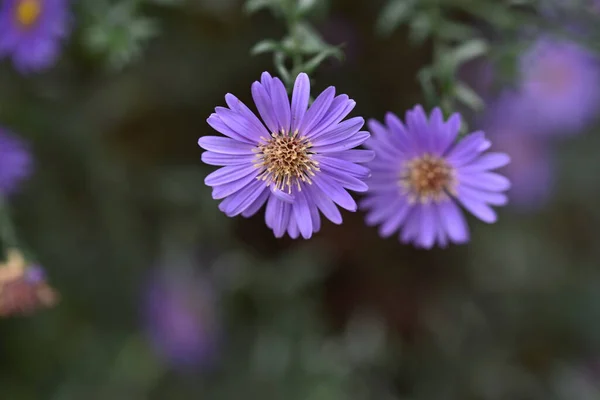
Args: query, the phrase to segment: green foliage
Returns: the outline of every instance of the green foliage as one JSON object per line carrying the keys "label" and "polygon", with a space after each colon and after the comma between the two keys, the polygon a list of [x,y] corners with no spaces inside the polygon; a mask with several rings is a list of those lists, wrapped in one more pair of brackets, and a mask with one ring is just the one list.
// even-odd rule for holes
{"label": "green foliage", "polygon": [[138,59],[143,54],[143,48],[149,40],[155,37],[159,32],[158,23],[152,19],[140,15],[140,2],[135,0],[112,3],[108,1],[95,0],[84,2],[80,5],[83,23],[81,37],[84,46],[91,54],[104,60],[107,67],[114,70],[119,70]]}
{"label": "green foliage", "polygon": [[413,45],[422,45],[427,41],[432,41],[434,50],[432,64],[424,67],[418,74],[418,79],[421,84],[429,106],[441,105],[447,114],[459,103],[474,111],[481,111],[485,103],[476,92],[465,83],[459,80],[458,75],[460,68],[468,62],[488,55],[490,44],[470,23],[454,20],[451,15],[456,12],[464,12],[472,18],[506,34],[519,29],[525,21],[530,21],[522,11],[514,6],[526,3],[522,1],[472,0],[425,0],[421,1],[409,0],[390,0],[381,12],[376,25],[377,32],[383,36],[388,36],[402,25],[408,25],[409,37]]}
{"label": "green foliage", "polygon": [[306,20],[319,4],[317,0],[247,0],[246,5],[246,10],[251,13],[264,9],[268,9],[277,17],[285,21],[289,33],[280,40],[267,39],[259,42],[251,49],[251,54],[256,55],[266,53],[273,53],[273,59],[276,70],[290,91],[294,80],[298,73],[303,72],[310,74],[325,60],[332,57],[342,60],[343,54],[341,47],[327,44],[320,35]]}

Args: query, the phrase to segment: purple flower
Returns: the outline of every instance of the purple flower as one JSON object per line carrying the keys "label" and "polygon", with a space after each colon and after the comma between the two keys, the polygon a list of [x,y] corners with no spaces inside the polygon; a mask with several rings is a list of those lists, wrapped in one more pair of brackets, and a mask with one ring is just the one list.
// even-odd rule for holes
{"label": "purple flower", "polygon": [[574,43],[546,38],[541,38],[520,60],[521,81],[512,105],[512,113],[516,123],[533,133],[549,134],[578,132],[594,120],[599,109],[600,93],[597,89],[600,85],[600,73],[598,59],[586,50]]}
{"label": "purple flower", "polygon": [[197,276],[187,276],[178,270],[168,269],[159,271],[153,276],[145,290],[145,296],[143,304],[143,315],[150,340],[155,350],[163,359],[177,367],[207,366],[211,363],[216,352],[217,338],[217,325],[215,311],[214,297],[208,282]]}
{"label": "purple flower", "polygon": [[15,192],[18,188],[21,182],[30,175],[33,162],[27,145],[17,137],[7,131],[0,128],[0,196],[7,196]]}
{"label": "purple flower", "polygon": [[406,113],[406,126],[393,113],[388,113],[385,118],[386,126],[374,120],[368,121],[372,136],[365,146],[375,151],[376,157],[369,165],[373,174],[369,183],[370,191],[360,206],[368,210],[366,220],[368,225],[379,225],[379,232],[382,237],[388,237],[400,229],[399,239],[405,243],[413,243],[416,247],[430,248],[437,244],[444,248],[449,241],[462,244],[469,240],[469,231],[464,217],[456,202],[460,202],[466,209],[484,222],[491,223],[496,221],[496,213],[489,205],[505,205],[508,198],[502,193],[511,186],[507,178],[489,171],[509,164],[510,159],[505,153],[483,153],[492,145],[481,131],[471,133],[455,144],[460,128],[461,116],[454,113],[446,123],[439,108],[434,109],[429,120],[421,105]]}
{"label": "purple flower", "polygon": [[210,126],[227,137],[206,136],[199,139],[199,145],[207,151],[202,154],[202,160],[209,165],[224,166],[206,177],[205,183],[213,188],[213,199],[223,199],[218,208],[229,216],[252,216],[266,203],[265,222],[278,238],[287,232],[292,239],[301,236],[307,239],[320,229],[320,211],[333,223],[340,224],[343,218],[335,204],[349,211],[357,211],[356,202],[345,189],[362,192],[368,189],[364,181],[370,174],[369,169],[356,163],[367,162],[373,158],[373,151],[353,150],[369,138],[369,133],[360,130],[364,124],[363,118],[357,117],[342,122],[356,104],[345,95],[335,96],[335,87],[330,87],[320,94],[309,108],[310,86],[308,75],[300,73],[295,81],[291,104],[282,81],[264,72],[260,81],[252,84],[252,96],[264,123],[246,106],[232,94],[227,94],[225,98],[229,108],[219,107],[207,120]]}
{"label": "purple flower", "polygon": [[508,193],[511,205],[525,211],[530,211],[542,207],[550,197],[554,183],[553,156],[552,147],[547,138],[530,134],[515,124],[511,115],[505,112],[504,104],[502,100],[492,105],[488,110],[484,123],[485,130],[493,141],[497,150],[507,153],[511,159],[511,163],[499,170],[503,174],[511,181],[511,187]]}
{"label": "purple flower", "polygon": [[60,51],[61,41],[69,32],[69,13],[67,0],[5,0],[0,8],[0,57],[11,57],[14,65],[20,72],[25,73],[44,69],[54,64]]}

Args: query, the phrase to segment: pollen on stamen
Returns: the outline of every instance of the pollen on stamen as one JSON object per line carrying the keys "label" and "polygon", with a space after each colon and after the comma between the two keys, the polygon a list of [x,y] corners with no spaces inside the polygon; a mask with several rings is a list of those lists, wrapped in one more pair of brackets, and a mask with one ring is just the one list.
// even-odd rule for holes
{"label": "pollen on stamen", "polygon": [[399,184],[403,193],[407,195],[410,204],[418,201],[424,204],[432,201],[437,202],[448,198],[448,193],[455,193],[456,179],[454,169],[442,158],[426,154],[422,156],[406,162],[402,169]]}
{"label": "pollen on stamen", "polygon": [[310,150],[312,143],[304,137],[298,137],[296,133],[289,135],[284,132],[279,134],[275,134],[264,143],[259,144],[256,149],[257,157],[254,167],[265,169],[258,175],[257,179],[264,181],[267,186],[274,185],[275,189],[286,192],[290,195],[293,185],[301,191],[301,182],[312,184],[311,177],[315,177],[315,171],[319,171],[318,163],[312,159],[312,154]]}

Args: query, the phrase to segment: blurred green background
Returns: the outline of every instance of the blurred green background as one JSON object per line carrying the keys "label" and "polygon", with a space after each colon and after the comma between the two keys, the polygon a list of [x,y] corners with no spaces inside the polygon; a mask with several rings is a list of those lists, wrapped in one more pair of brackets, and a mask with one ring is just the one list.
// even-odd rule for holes
{"label": "blurred green background", "polygon": [[[148,6],[147,13],[161,19],[161,33],[149,43],[142,56],[119,72],[107,72],[72,39],[58,66],[42,74],[22,78],[6,61],[0,65],[0,122],[31,142],[36,160],[36,173],[11,201],[12,215],[21,241],[41,261],[62,298],[60,305],[30,317],[0,320],[0,400],[158,399],[314,399],[441,400],[600,399],[600,183],[599,138],[595,127],[561,144],[556,155],[556,182],[551,200],[540,210],[524,212],[509,206],[499,211],[499,222],[490,226],[470,218],[472,243],[443,250],[424,251],[377,237],[376,229],[364,226],[362,213],[343,212],[344,226],[328,223],[309,241],[277,240],[263,222],[263,212],[250,219],[224,217],[202,180],[214,168],[201,164],[197,138],[213,133],[205,120],[229,91],[250,105],[250,85],[265,70],[274,72],[270,55],[251,57],[248,50],[260,39],[282,37],[285,28],[266,11],[249,17],[238,0],[198,0],[172,7]],[[431,45],[410,46],[404,27],[384,40],[374,34],[374,25],[384,1],[337,0],[314,23],[330,44],[345,43],[346,61],[327,61],[314,75],[316,92],[332,85],[358,102],[353,114],[381,119],[388,109],[400,114],[424,99],[415,73],[431,60]],[[169,277],[192,321],[186,335],[200,335],[206,352],[191,362],[181,363],[153,341],[151,320],[165,318],[149,310],[149,282],[156,274]],[[171,294],[159,290],[154,301],[169,306]]]}

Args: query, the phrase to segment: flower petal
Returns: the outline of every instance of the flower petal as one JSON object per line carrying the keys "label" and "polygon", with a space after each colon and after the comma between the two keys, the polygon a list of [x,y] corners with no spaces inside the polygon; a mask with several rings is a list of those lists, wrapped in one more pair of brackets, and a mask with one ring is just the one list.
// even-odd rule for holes
{"label": "flower petal", "polygon": [[257,168],[254,172],[242,178],[232,182],[213,187],[212,195],[213,199],[221,199],[231,195],[239,191],[254,181],[260,172]]}
{"label": "flower petal", "polygon": [[319,166],[326,166],[332,169],[335,169],[343,173],[350,174],[360,179],[365,179],[369,177],[371,173],[367,167],[350,162],[331,156],[331,152],[327,156],[323,155],[317,155],[312,158],[319,163]]}
{"label": "flower petal", "polygon": [[307,192],[305,192],[309,206],[311,217],[312,227],[313,233],[316,233],[320,231],[321,227],[321,219],[317,206],[311,200],[308,196]]}
{"label": "flower petal", "polygon": [[493,223],[497,221],[497,216],[494,210],[482,201],[467,196],[462,192],[457,198],[464,207],[476,217],[484,222],[489,223]]}
{"label": "flower petal", "polygon": [[484,171],[491,170],[503,167],[510,163],[510,155],[503,153],[489,153],[483,155],[474,161],[472,163],[461,168],[461,172],[480,172]]}
{"label": "flower petal", "polygon": [[453,200],[449,200],[443,202],[438,205],[439,219],[443,228],[453,243],[466,243],[469,239],[469,230],[463,214]]}
{"label": "flower petal", "polygon": [[290,219],[292,205],[283,202],[274,196],[269,196],[269,197],[265,214],[265,221],[268,227],[272,229],[276,237],[279,238],[283,236],[287,229]]}
{"label": "flower petal", "polygon": [[319,174],[313,178],[313,182],[332,200],[341,207],[347,210],[352,212],[356,211],[357,207],[356,203],[346,190],[344,190],[342,186],[331,178],[330,178],[323,174]]}
{"label": "flower petal", "polygon": [[363,181],[349,174],[343,172],[336,168],[332,168],[326,165],[321,165],[321,172],[328,175],[334,179],[344,187],[344,188],[358,192],[366,192],[369,188],[367,184]]}
{"label": "flower petal", "polygon": [[398,230],[405,221],[412,207],[403,198],[398,198],[396,202],[394,202],[394,208],[391,214],[385,220],[381,225],[379,229],[379,233],[383,238],[388,237]]}
{"label": "flower petal", "polygon": [[445,154],[453,143],[454,143],[459,134],[462,121],[462,119],[459,113],[453,113],[448,120],[445,125],[445,135],[440,139],[439,154]]}
{"label": "flower petal", "polygon": [[310,96],[310,81],[308,75],[305,73],[300,73],[297,77],[295,82],[292,96],[291,115],[291,131],[292,133],[296,132],[299,128],[305,114],[307,110]]}
{"label": "flower petal", "polygon": [[277,132],[278,125],[278,121],[276,117],[275,113],[272,107],[272,103],[271,99],[269,95],[263,86],[258,82],[254,82],[251,87],[252,96],[255,103],[260,114],[262,119],[271,133]]}
{"label": "flower petal", "polygon": [[315,139],[311,140],[314,146],[324,146],[340,142],[356,134],[361,129],[364,124],[364,119],[361,117],[354,117],[339,124],[329,129]]}
{"label": "flower petal", "polygon": [[273,184],[271,185],[270,186],[270,190],[272,194],[280,200],[287,203],[291,203],[290,204],[294,202],[295,196],[291,194],[289,194],[281,190],[276,188],[274,184]]}
{"label": "flower petal", "polygon": [[246,190],[240,191],[228,197],[221,203],[220,208],[226,215],[231,217],[238,215],[243,212],[255,202],[264,192],[268,192],[268,190],[261,181],[256,180],[247,186]]}
{"label": "flower petal", "polygon": [[505,176],[490,172],[482,172],[469,174],[465,174],[460,169],[457,176],[460,185],[465,185],[483,190],[492,191],[505,191],[509,189],[511,185],[509,180]]}
{"label": "flower petal", "polygon": [[508,198],[506,194],[495,192],[491,192],[483,190],[477,189],[462,185],[459,189],[458,192],[459,195],[464,195],[471,198],[484,202],[491,205],[498,206],[502,206],[508,204]]}
{"label": "flower petal", "polygon": [[251,165],[244,164],[238,165],[226,166],[218,169],[211,173],[205,178],[204,183],[208,186],[216,186],[221,185],[235,181],[240,179],[256,171],[256,169]]}
{"label": "flower petal", "polygon": [[413,206],[407,217],[406,222],[404,226],[400,235],[400,240],[404,243],[410,243],[418,237],[420,231],[421,225],[421,206]]}
{"label": "flower petal", "polygon": [[291,112],[289,99],[285,87],[279,78],[275,78],[273,79],[271,96],[273,107],[278,123],[278,132],[288,133],[290,129]]}
{"label": "flower petal", "polygon": [[307,137],[313,140],[320,136],[327,131],[334,127],[350,113],[355,106],[355,102],[349,99],[347,95],[341,95],[336,97],[335,97],[328,111],[318,124],[307,134]]}
{"label": "flower petal", "polygon": [[228,138],[213,136],[203,136],[198,141],[199,146],[206,150],[221,154],[238,155],[254,155],[253,150],[257,147],[250,144],[244,143]]}
{"label": "flower petal", "polygon": [[391,216],[394,211],[400,208],[404,201],[398,196],[375,196],[364,199],[361,203],[361,209],[370,209],[365,218],[366,224],[369,226],[373,226],[382,223]]}
{"label": "flower petal", "polygon": [[245,164],[252,165],[255,158],[255,155],[234,155],[214,153],[210,151],[206,151],[201,154],[201,159],[205,164],[217,166],[237,165],[241,164]]}
{"label": "flower petal", "polygon": [[[383,134],[377,139],[382,140],[382,144],[386,142],[391,149],[396,148],[410,156],[416,155],[419,150],[418,146],[419,140],[417,135],[410,135],[402,122],[395,114],[389,112],[385,114],[385,122],[389,128],[385,133],[389,132],[389,134]],[[376,128],[379,123],[377,121],[373,121],[372,125]],[[380,133],[383,133],[383,129],[379,128]]]}
{"label": "flower petal", "polygon": [[466,164],[476,158],[481,152],[480,147],[486,142],[485,135],[481,130],[470,134],[464,138],[449,150],[446,159],[456,167]]}
{"label": "flower petal", "polygon": [[235,140],[245,143],[254,144],[254,141],[247,137],[243,135],[236,132],[227,125],[223,121],[216,113],[212,113],[207,120],[207,122],[212,128],[226,136]]}
{"label": "flower petal", "polygon": [[311,130],[324,116],[332,103],[335,92],[335,88],[331,86],[321,93],[315,100],[306,113],[300,125],[299,131],[301,136],[305,136],[309,134]]}
{"label": "flower petal", "polygon": [[355,149],[357,150],[348,150],[340,152],[328,153],[328,157],[335,158],[346,161],[354,163],[365,163],[369,162],[373,160],[375,156],[375,152],[370,150]]}
{"label": "flower petal", "polygon": [[369,132],[361,131],[345,140],[335,143],[329,145],[319,146],[314,146],[313,149],[316,153],[328,153],[335,152],[344,151],[355,148],[363,143],[368,140],[370,136]]}
{"label": "flower petal", "polygon": [[309,239],[312,235],[313,231],[313,227],[311,214],[308,202],[305,195],[304,191],[298,191],[296,194],[296,199],[292,207],[296,223],[297,222],[300,233],[304,239]]}
{"label": "flower petal", "polygon": [[290,218],[290,220],[288,226],[287,231],[289,235],[292,239],[297,239],[299,236],[299,231],[298,226],[294,218]]}
{"label": "flower petal", "polygon": [[261,136],[266,136],[270,133],[266,129],[264,125],[261,121],[250,108],[245,105],[242,101],[232,94],[227,93],[225,97],[228,106],[232,110],[238,113],[248,121],[255,128],[257,135],[256,133],[252,139],[257,142]]}
{"label": "flower petal", "polygon": [[255,200],[250,206],[243,211],[241,215],[244,217],[248,218],[256,214],[265,203],[269,197],[270,193],[268,190],[264,190]]}
{"label": "flower petal", "polygon": [[258,143],[261,137],[267,136],[268,134],[264,127],[260,130],[257,129],[252,122],[242,115],[224,107],[216,107],[215,110],[220,119],[233,131],[245,138],[247,142],[254,143]]}
{"label": "flower petal", "polygon": [[420,205],[421,211],[421,217],[420,222],[421,224],[419,234],[417,240],[417,244],[424,248],[428,249],[432,248],[435,242],[436,232],[437,216],[435,212],[434,205],[430,203]]}
{"label": "flower petal", "polygon": [[261,80],[260,82],[264,88],[269,97],[273,96],[272,95],[272,89],[273,77],[266,71],[261,74]]}
{"label": "flower petal", "polygon": [[308,185],[307,188],[309,195],[316,205],[326,218],[335,224],[342,224],[342,217],[340,211],[334,203],[320,188],[315,185]]}

